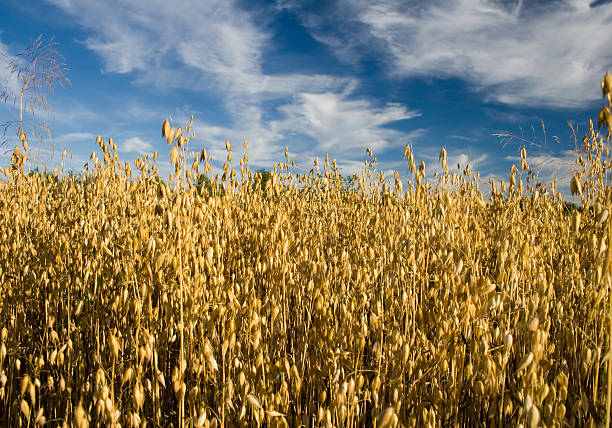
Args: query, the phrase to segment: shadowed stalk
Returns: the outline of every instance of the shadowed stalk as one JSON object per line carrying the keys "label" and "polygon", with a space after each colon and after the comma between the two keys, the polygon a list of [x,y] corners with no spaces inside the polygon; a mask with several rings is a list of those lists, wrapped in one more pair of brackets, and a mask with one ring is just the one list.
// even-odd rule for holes
{"label": "shadowed stalk", "polygon": [[[179,364],[181,375],[181,390],[185,370],[184,345],[184,320],[183,297],[184,293],[182,259],[182,247],[181,232],[179,228],[179,270],[180,292],[180,320],[181,324],[180,337],[180,364]],[[179,426],[183,428],[185,424],[185,399],[184,401],[185,394],[181,391],[180,399]]]}
{"label": "shadowed stalk", "polygon": [[[606,270],[608,282],[609,303],[608,308],[608,352],[609,356],[608,363],[607,389],[606,412],[606,428],[610,428],[610,414],[612,402],[612,215],[610,215],[607,222],[609,248],[608,249],[606,263]],[[610,206],[610,195],[608,198],[608,206]]]}

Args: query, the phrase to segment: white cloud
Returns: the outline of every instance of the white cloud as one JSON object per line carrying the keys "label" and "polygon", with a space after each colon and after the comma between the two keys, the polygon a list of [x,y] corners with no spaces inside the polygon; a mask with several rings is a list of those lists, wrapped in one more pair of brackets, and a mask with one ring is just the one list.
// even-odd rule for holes
{"label": "white cloud", "polygon": [[[12,73],[11,67],[11,63],[15,62],[19,63],[20,58],[12,54],[8,46],[4,44],[0,40],[0,93],[5,92],[8,94],[7,103],[12,106],[13,102],[14,96],[19,93],[20,87],[19,81],[15,73]],[[0,30],[0,36],[3,34]]]}
{"label": "white cloud", "polygon": [[385,127],[389,123],[416,117],[420,113],[407,110],[404,106],[397,104],[388,104],[383,107],[374,107],[367,101],[360,99],[352,99],[346,95],[328,92],[319,94],[309,93],[302,93],[298,95],[296,102],[283,106],[279,108],[285,115],[285,119],[274,123],[275,127],[285,130],[293,130],[311,138],[317,151],[334,151],[338,153],[353,154],[357,151],[361,155],[366,146],[370,146],[375,152],[382,153],[392,145],[403,145],[407,143],[409,138],[407,134]]}
{"label": "white cloud", "polygon": [[[0,112],[0,121],[5,125],[0,128],[0,141],[3,141],[4,126],[6,126],[6,121],[16,121],[10,125],[14,128],[6,131],[7,135],[17,129],[17,121],[19,117],[19,109],[18,94],[20,93],[21,85],[17,73],[13,72],[12,68],[14,64],[21,65],[24,61],[18,56],[5,44],[0,40]],[[24,114],[28,114],[30,110],[25,108]],[[3,32],[0,31],[0,38]]]}
{"label": "white cloud", "polygon": [[386,126],[397,121],[414,118],[420,113],[407,110],[404,106],[396,104],[388,104],[382,107],[374,107],[368,102],[361,99],[352,99],[349,94],[326,93],[298,93],[292,101],[279,107],[282,118],[268,121],[261,118],[261,111],[255,108],[245,118],[245,122],[233,129],[195,124],[196,142],[203,142],[215,159],[223,161],[226,155],[223,143],[228,138],[235,149],[246,139],[249,143],[249,160],[256,165],[268,165],[283,160],[284,146],[288,146],[290,154],[302,168],[311,168],[313,157],[322,157],[327,151],[331,158],[338,158],[339,163],[346,166],[347,171],[354,173],[357,162],[361,166],[366,147],[370,147],[377,156],[392,148],[399,146],[403,147],[406,143],[422,136],[425,131],[420,129],[407,133],[392,129]]}
{"label": "white cloud", "polygon": [[[261,72],[261,52],[267,38],[266,34],[252,23],[249,15],[240,9],[231,1],[216,1],[204,2],[193,0],[185,0],[178,4],[157,0],[148,1],[136,0],[100,2],[92,0],[75,1],[65,0],[48,0],[75,17],[77,22],[88,30],[90,35],[82,42],[103,59],[105,72],[126,73],[136,72],[142,82],[153,81],[161,85],[207,85],[227,91],[250,93],[260,87],[264,77]],[[195,74],[190,67],[204,72],[205,83],[201,79],[173,80]]]}
{"label": "white cloud", "polygon": [[58,144],[62,144],[78,142],[88,142],[94,144],[96,136],[94,134],[85,132],[71,132],[73,133],[68,133],[57,136],[53,138],[53,142]]}
{"label": "white cloud", "polygon": [[[365,26],[371,38],[367,40],[336,32],[330,45],[335,50],[339,36],[344,43],[338,53],[342,57],[350,45],[360,46],[363,52],[382,43],[393,74],[401,77],[416,76],[458,77],[470,82],[475,90],[482,91],[488,99],[508,104],[556,107],[582,107],[599,97],[596,85],[612,62],[608,37],[612,8],[608,5],[590,9],[588,0],[566,0],[547,5],[518,2],[511,3],[488,0],[469,0],[413,2],[393,0],[364,1],[360,0],[345,0],[338,9],[348,9],[357,17],[354,21]],[[329,36],[329,28],[320,24],[321,18],[315,19],[306,13],[301,20],[324,42]],[[327,18],[330,22],[341,16],[337,13]]]}
{"label": "white cloud", "polygon": [[477,142],[478,140],[478,138],[461,135],[449,135],[448,137],[452,139],[460,140],[468,142]]}
{"label": "white cloud", "polygon": [[478,171],[479,165],[482,165],[485,160],[487,160],[488,156],[485,152],[477,156],[465,153],[460,153],[460,154],[453,156],[448,157],[449,166],[456,167],[458,164],[462,169],[469,165],[471,171]]}
{"label": "white cloud", "polygon": [[[553,180],[566,180],[568,185],[571,178],[578,168],[576,164],[576,160],[581,154],[575,151],[568,150],[557,154],[553,153],[541,152],[534,155],[527,154],[527,162],[540,179],[547,182]],[[513,162],[518,166],[522,160],[517,156],[508,156],[504,159]]]}
{"label": "white cloud", "polygon": [[229,140],[232,145],[235,165],[239,162],[237,154],[243,152],[242,143],[246,140],[249,146],[249,162],[253,165],[270,167],[273,163],[281,160],[284,152],[279,142],[283,138],[282,134],[273,131],[259,118],[255,118],[231,128],[195,123],[194,128],[197,137],[191,143],[193,149],[197,145],[206,148],[208,153],[217,161],[224,162],[227,154],[225,150],[225,140]]}
{"label": "white cloud", "polygon": [[[366,144],[379,154],[395,144],[401,144],[418,134],[409,134],[387,127],[393,122],[414,117],[419,114],[399,104],[389,104],[379,107],[355,94],[360,82],[354,78],[302,73],[271,74],[264,71],[263,58],[272,40],[267,26],[257,23],[252,15],[241,9],[232,1],[208,1],[184,0],[180,5],[156,0],[151,1],[135,0],[100,2],[93,0],[48,0],[74,17],[76,22],[87,29],[89,36],[83,43],[102,58],[105,72],[130,73],[135,82],[168,90],[175,88],[198,91],[219,96],[230,119],[225,126],[215,126],[195,120],[196,137],[190,144],[193,149],[203,145],[219,162],[225,159],[224,141],[229,138],[235,148],[248,139],[250,162],[265,166],[282,159],[285,145],[289,146],[290,152],[303,156],[321,156],[323,151],[336,151],[338,159],[349,160],[356,152],[361,157]],[[131,151],[149,150],[139,141],[131,139],[125,143]]]}
{"label": "white cloud", "polygon": [[55,164],[59,165],[63,151],[65,150],[71,155],[64,160],[65,165],[70,167],[79,172],[81,168],[86,161],[86,157],[83,148],[90,148],[89,153],[98,148],[95,141],[96,135],[86,132],[69,132],[56,135],[50,139],[46,139],[41,142],[37,141],[31,145],[29,158],[45,166]]}
{"label": "white cloud", "polygon": [[127,152],[134,152],[142,154],[145,154],[153,152],[153,147],[151,143],[147,141],[145,141],[138,137],[132,137],[125,140],[120,146],[122,151]]}
{"label": "white cloud", "polygon": [[[536,175],[538,181],[547,185],[555,181],[557,190],[563,195],[564,199],[579,203],[579,198],[571,195],[569,184],[574,174],[580,170],[576,163],[576,159],[585,154],[575,150],[568,150],[557,153],[542,151],[533,155],[527,152],[527,162]],[[519,156],[507,156],[504,160],[512,162],[518,167],[521,161]]]}
{"label": "white cloud", "polygon": [[[447,154],[447,164],[450,172],[462,172],[468,165],[470,171],[475,173],[482,172],[489,170],[492,163],[488,154],[478,150],[471,150],[467,153],[461,150],[458,150],[446,148]],[[426,164],[426,172],[428,177],[432,177],[434,173],[443,174],[443,169],[439,157],[440,149],[436,148],[432,148],[416,158],[414,163],[418,164],[423,159]],[[459,164],[460,170],[456,169]]]}

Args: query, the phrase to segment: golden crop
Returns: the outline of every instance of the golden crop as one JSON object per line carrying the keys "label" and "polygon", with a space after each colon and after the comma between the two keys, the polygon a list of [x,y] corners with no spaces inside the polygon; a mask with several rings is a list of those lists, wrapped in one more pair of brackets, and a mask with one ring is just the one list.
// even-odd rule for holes
{"label": "golden crop", "polygon": [[[98,138],[102,160],[95,155],[81,175],[26,174],[27,154],[17,149],[0,188],[0,424],[4,426],[324,426],[517,426],[597,425],[608,420],[610,385],[610,201],[608,144],[591,125],[571,188],[581,195],[584,210],[569,210],[554,187],[537,184],[523,150],[520,170],[514,167],[501,191],[494,182],[486,202],[477,177],[466,168],[461,175],[449,171],[444,150],[440,154],[443,172],[435,183],[426,180],[424,163],[417,167],[409,146],[404,152],[414,179],[404,187],[398,175],[387,180],[371,156],[354,190],[346,190],[332,160],[302,176],[291,173],[291,157],[276,165],[266,188],[248,168],[247,145],[238,165],[232,166],[230,142],[222,177],[209,178],[211,157],[187,152],[192,124],[176,129],[166,120],[162,133],[172,147],[173,175],[170,186],[158,180],[154,154],[122,165],[114,143]],[[206,177],[208,185],[196,186],[199,177]]]}

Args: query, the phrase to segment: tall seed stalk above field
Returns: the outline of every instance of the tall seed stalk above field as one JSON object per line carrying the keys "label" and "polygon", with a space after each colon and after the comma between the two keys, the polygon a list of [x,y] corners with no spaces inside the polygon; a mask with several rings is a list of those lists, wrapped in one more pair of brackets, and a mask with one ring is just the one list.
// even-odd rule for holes
{"label": "tall seed stalk above field", "polygon": [[[610,144],[612,129],[612,116],[610,112],[612,105],[612,77],[607,71],[601,83],[602,95],[608,102],[608,106],[603,106],[598,116],[598,131],[602,124],[608,129],[606,140]],[[606,272],[609,294],[608,323],[608,353],[612,356],[612,249],[608,248],[605,270]],[[612,358],[609,358],[608,363],[607,393],[606,408],[606,427],[610,428],[610,412],[612,401]],[[612,216],[608,215],[607,223],[608,229],[608,244],[611,248],[612,246]],[[612,193],[609,187],[606,196],[607,210],[611,210]]]}
{"label": "tall seed stalk above field", "polygon": [[[25,150],[27,151],[28,130],[24,125],[24,113],[29,109],[34,119],[35,111],[48,111],[50,108],[44,92],[52,93],[56,84],[62,86],[71,84],[65,74],[68,70],[66,64],[62,62],[64,58],[56,48],[58,44],[53,37],[46,42],[40,34],[26,49],[10,60],[7,54],[0,52],[3,57],[7,58],[11,77],[8,81],[12,82],[13,77],[17,79],[19,88],[15,89],[10,87],[0,88],[0,102],[18,104],[19,110],[19,118],[16,122],[17,126],[16,133]],[[37,122],[39,140],[44,132],[50,137],[53,131],[42,122]],[[12,119],[0,124],[4,129],[2,135],[6,135],[7,129],[16,123]]]}
{"label": "tall seed stalk above field", "polygon": [[[165,137],[168,145],[171,146],[171,163],[174,167],[174,171],[171,176],[177,182],[176,189],[178,193],[177,201],[179,206],[183,203],[183,198],[187,197],[185,191],[187,185],[193,191],[195,186],[191,178],[191,171],[186,169],[186,157],[187,145],[189,141],[195,134],[191,133],[191,127],[193,123],[193,115],[184,130],[180,127],[175,130],[168,120],[165,120],[162,125],[162,137]],[[186,362],[184,348],[184,314],[183,301],[184,297],[183,258],[183,229],[184,225],[181,222],[181,216],[175,218],[176,224],[178,247],[178,274],[180,289],[180,346],[179,369],[180,376],[178,380],[179,386],[178,390],[179,402],[179,426],[182,428],[185,424],[185,399],[186,387],[183,379],[185,374],[186,366]],[[173,226],[169,224],[170,229]]]}

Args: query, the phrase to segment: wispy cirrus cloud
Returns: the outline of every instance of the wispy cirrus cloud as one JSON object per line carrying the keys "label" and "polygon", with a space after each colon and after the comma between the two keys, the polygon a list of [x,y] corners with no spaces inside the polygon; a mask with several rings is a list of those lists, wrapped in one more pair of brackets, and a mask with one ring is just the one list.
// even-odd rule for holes
{"label": "wispy cirrus cloud", "polygon": [[216,159],[222,159],[225,154],[224,149],[217,143],[227,136],[234,142],[249,141],[249,158],[254,159],[256,164],[265,165],[278,160],[283,155],[282,146],[287,145],[291,153],[298,153],[300,158],[309,164],[313,158],[327,153],[343,162],[351,172],[356,161],[360,166],[366,147],[370,147],[376,154],[380,154],[394,147],[402,146],[419,138],[424,135],[425,130],[419,129],[409,132],[403,132],[387,127],[391,123],[416,117],[420,114],[398,104],[389,104],[377,107],[362,99],[353,99],[350,94],[322,93],[298,93],[293,101],[278,107],[281,118],[272,120],[263,127],[256,110],[249,116],[253,119],[234,129],[201,125],[195,125],[196,133],[214,148],[216,142],[217,149],[211,152]]}
{"label": "wispy cirrus cloud", "polygon": [[[13,106],[14,97],[19,93],[20,87],[20,83],[16,74],[12,70],[11,63],[20,63],[20,58],[16,56],[14,52],[12,52],[10,48],[0,40],[0,93],[4,93],[2,101],[7,101],[7,105]],[[0,38],[2,35],[2,31],[0,31]]]}
{"label": "wispy cirrus cloud", "polygon": [[[530,155],[528,152],[527,160],[530,166],[540,179],[545,181],[560,180],[565,180],[564,185],[569,185],[569,180],[577,169],[576,161],[578,154],[574,151],[566,150],[557,154],[543,151]],[[506,160],[516,163],[517,165],[521,162],[521,158],[517,156],[506,156]]]}
{"label": "wispy cirrus cloud", "polygon": [[317,151],[331,151],[362,154],[366,146],[370,146],[373,150],[379,153],[384,151],[392,145],[402,145],[407,143],[410,138],[408,134],[384,127],[390,123],[414,118],[420,115],[417,111],[410,111],[404,105],[390,103],[380,107],[374,107],[367,101],[360,99],[352,99],[343,94],[325,93],[320,94],[312,93],[300,93],[294,103],[282,106],[280,110],[285,114],[285,118],[274,123],[275,127],[287,130],[293,130],[311,138],[315,142]]}
{"label": "wispy cirrus cloud", "polygon": [[453,139],[458,140],[469,142],[477,142],[479,138],[461,135],[449,135],[449,138]]}
{"label": "wispy cirrus cloud", "polygon": [[234,101],[239,98],[244,101],[284,95],[303,90],[334,90],[347,83],[347,79],[324,75],[305,75],[298,73],[281,75],[267,74],[262,71],[262,55],[269,41],[269,36],[265,28],[258,27],[248,13],[242,10],[232,1],[203,2],[184,0],[179,7],[162,1],[145,1],[137,0],[101,2],[92,1],[48,0],[75,18],[91,34],[82,43],[102,58],[105,72],[116,73],[134,73],[134,80],[141,83],[152,83],[159,87],[192,89],[216,92],[227,100],[227,106],[235,105]]}
{"label": "wispy cirrus cloud", "polygon": [[[387,128],[390,123],[415,117],[419,114],[398,103],[378,106],[356,93],[360,83],[356,77],[331,75],[323,73],[306,74],[299,71],[279,74],[264,71],[264,55],[270,44],[271,35],[264,25],[232,1],[183,1],[180,7],[166,2],[136,0],[101,2],[90,0],[48,0],[73,17],[90,35],[82,42],[103,60],[104,72],[129,74],[135,83],[151,85],[162,89],[177,88],[215,94],[227,111],[229,124],[222,126],[196,121],[196,138],[192,141],[208,147],[218,160],[223,156],[223,140],[229,139],[238,144],[245,139],[250,143],[250,160],[265,166],[282,156],[284,145],[289,145],[294,152],[312,153],[333,150],[346,159],[358,152],[361,157],[364,145],[376,147],[381,151],[410,137],[407,133]],[[144,147],[133,142],[128,148]]]}
{"label": "wispy cirrus cloud", "polygon": [[[470,83],[473,90],[481,91],[486,99],[507,104],[569,108],[585,107],[599,96],[592,83],[597,82],[612,62],[607,35],[612,11],[612,6],[607,3],[595,8],[586,0],[564,0],[556,2],[473,0],[407,2],[396,0],[341,0],[333,10],[335,15],[315,17],[308,10],[300,8],[297,2],[280,2],[284,6],[299,13],[304,23],[318,40],[325,41],[343,58],[347,58],[346,51],[372,51],[363,47],[382,46],[386,63],[390,66],[390,74],[399,77],[425,76],[458,77]],[[351,25],[367,29],[368,37],[355,37],[349,32],[330,32],[331,24],[338,16],[340,10],[350,10],[352,14]]]}
{"label": "wispy cirrus cloud", "polygon": [[121,149],[126,152],[132,152],[141,154],[145,154],[149,153],[153,151],[153,147],[151,143],[142,139],[138,137],[130,137],[124,141],[121,145]]}
{"label": "wispy cirrus cloud", "polygon": [[54,139],[57,142],[65,143],[69,143],[80,142],[86,140],[95,140],[96,136],[92,133],[84,132],[72,132],[56,136]]}

